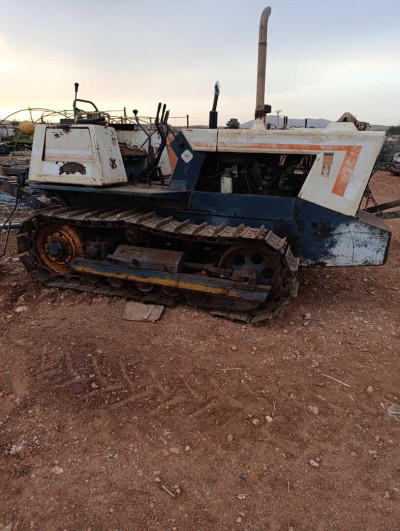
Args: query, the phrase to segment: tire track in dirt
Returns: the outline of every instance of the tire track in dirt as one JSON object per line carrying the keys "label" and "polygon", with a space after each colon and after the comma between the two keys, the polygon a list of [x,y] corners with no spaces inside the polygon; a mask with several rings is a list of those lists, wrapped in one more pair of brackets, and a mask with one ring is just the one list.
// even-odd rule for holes
{"label": "tire track in dirt", "polygon": [[251,409],[260,409],[265,403],[265,396],[261,396],[254,382],[246,383],[237,376],[215,376],[215,370],[195,371],[183,374],[173,371],[157,373],[145,363],[125,363],[120,360],[97,354],[82,355],[66,353],[50,365],[36,371],[34,376],[39,382],[39,386],[44,394],[51,393],[52,399],[60,399],[67,400],[72,408],[107,409],[114,411],[127,407],[133,410],[139,409],[149,417],[168,412],[170,414],[177,410],[179,415],[183,410],[186,416],[192,418],[207,417],[214,415],[222,416],[223,424],[230,422],[236,418],[241,417]]}

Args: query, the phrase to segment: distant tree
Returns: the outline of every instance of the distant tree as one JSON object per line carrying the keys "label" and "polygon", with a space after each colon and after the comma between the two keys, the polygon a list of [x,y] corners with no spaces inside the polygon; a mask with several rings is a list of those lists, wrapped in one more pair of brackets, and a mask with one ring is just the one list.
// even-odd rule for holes
{"label": "distant tree", "polygon": [[400,125],[396,126],[392,126],[387,129],[385,133],[387,137],[388,136],[395,135],[400,135]]}

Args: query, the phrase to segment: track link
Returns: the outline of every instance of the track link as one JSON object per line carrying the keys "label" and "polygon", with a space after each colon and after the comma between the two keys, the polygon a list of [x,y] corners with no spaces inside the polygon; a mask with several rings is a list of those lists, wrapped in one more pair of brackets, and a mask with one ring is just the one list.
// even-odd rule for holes
{"label": "track link", "polygon": [[[287,242],[263,226],[256,228],[248,227],[243,224],[236,227],[223,225],[213,225],[205,222],[198,224],[193,223],[188,220],[179,221],[171,216],[163,217],[154,212],[144,212],[136,210],[98,210],[67,207],[43,210],[23,223],[18,236],[18,249],[20,258],[28,272],[46,286],[94,293],[172,305],[182,300],[189,304],[212,308],[214,314],[255,324],[281,314],[291,297],[296,296],[298,284],[296,279],[299,262],[293,255]],[[235,308],[226,307],[222,300],[218,309],[218,303],[206,304],[201,299],[188,292],[177,298],[166,296],[163,292],[144,295],[131,288],[114,288],[102,279],[90,279],[67,275],[59,275],[44,267],[34,248],[34,235],[38,228],[48,222],[63,224],[84,229],[119,229],[124,232],[128,229],[169,240],[179,240],[190,243],[220,245],[226,249],[234,246],[257,245],[269,250],[278,256],[282,273],[282,281],[279,291],[268,298],[262,306],[250,311],[239,311]]]}

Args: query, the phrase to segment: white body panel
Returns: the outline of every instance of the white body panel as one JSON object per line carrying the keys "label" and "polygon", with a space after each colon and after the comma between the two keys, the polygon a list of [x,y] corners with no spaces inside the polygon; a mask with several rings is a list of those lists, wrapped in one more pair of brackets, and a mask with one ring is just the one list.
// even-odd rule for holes
{"label": "white body panel", "polygon": [[121,183],[126,183],[127,179],[114,128],[94,125],[81,125],[66,127],[40,124],[36,126],[32,150],[32,155],[29,173],[29,180],[35,182],[86,185],[90,186],[106,186]]}
{"label": "white body panel", "polygon": [[253,153],[307,154],[316,155],[316,159],[299,195],[303,199],[347,215],[355,216],[357,212],[375,162],[383,144],[385,136],[383,132],[358,131],[352,123],[331,123],[326,129],[300,128],[285,130],[268,130],[259,128],[236,130],[230,129],[208,130],[185,130],[184,134],[193,151],[207,151]]}
{"label": "white body panel", "polygon": [[191,147],[194,151],[213,152],[217,150],[217,144],[220,134],[224,131],[228,131],[237,133],[241,133],[245,130],[236,130],[204,129],[184,129],[183,133],[185,137],[188,141]]}

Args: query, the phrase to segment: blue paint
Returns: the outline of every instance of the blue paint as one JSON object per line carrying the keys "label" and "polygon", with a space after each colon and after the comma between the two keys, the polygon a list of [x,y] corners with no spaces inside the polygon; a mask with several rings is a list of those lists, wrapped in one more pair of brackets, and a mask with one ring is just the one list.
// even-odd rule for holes
{"label": "blue paint", "polygon": [[[288,197],[273,197],[257,195],[231,194],[227,194],[195,191],[191,193],[187,207],[191,210],[207,212],[213,215],[224,216],[231,218],[239,217],[248,219],[292,221],[294,213],[295,199]],[[229,224],[235,225],[235,222]]]}

